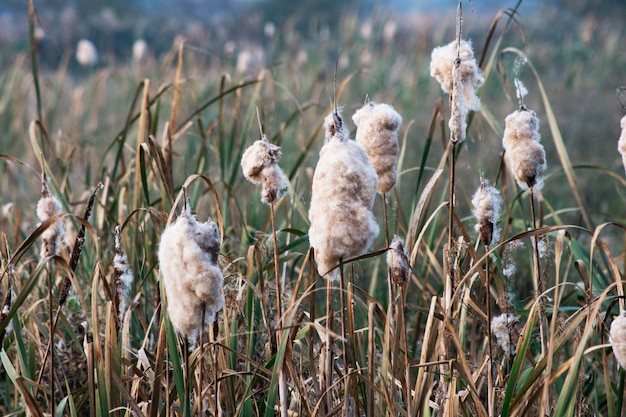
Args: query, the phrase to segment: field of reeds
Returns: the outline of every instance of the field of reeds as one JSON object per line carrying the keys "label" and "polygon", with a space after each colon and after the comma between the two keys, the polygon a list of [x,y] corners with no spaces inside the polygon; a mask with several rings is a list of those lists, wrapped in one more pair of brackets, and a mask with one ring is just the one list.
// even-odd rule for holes
{"label": "field of reeds", "polygon": [[[626,363],[626,325],[617,320],[624,309],[625,173],[617,147],[624,108],[620,79],[626,72],[624,27],[571,25],[565,44],[552,43],[549,25],[534,23],[521,1],[491,17],[472,12],[471,3],[436,20],[424,16],[342,15],[340,28],[309,27],[304,34],[283,26],[265,37],[262,45],[240,38],[225,52],[223,41],[208,51],[178,39],[167,53],[132,62],[74,68],[65,60],[55,69],[39,67],[34,8],[30,10],[30,47],[0,65],[0,414],[8,416],[257,416],[623,416],[626,374],[613,352]],[[398,145],[390,152],[397,175],[383,188],[376,160],[351,139],[362,137],[368,123],[370,139],[380,134]],[[451,46],[452,59],[444,58],[444,76],[452,77],[447,94],[431,73],[433,48]],[[351,116],[385,102],[402,117],[388,122]],[[471,38],[474,57],[458,53]],[[467,67],[479,81],[460,76]]]}

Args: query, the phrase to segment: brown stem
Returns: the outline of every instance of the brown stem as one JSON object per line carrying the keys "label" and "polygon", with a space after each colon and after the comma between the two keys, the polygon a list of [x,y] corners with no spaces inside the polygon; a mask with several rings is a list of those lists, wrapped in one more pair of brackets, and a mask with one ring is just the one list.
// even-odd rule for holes
{"label": "brown stem", "polygon": [[[491,281],[489,261],[489,256],[485,256],[486,286],[486,292],[485,296],[487,319],[488,352],[489,359],[488,368],[488,413],[489,417],[495,417],[494,408],[494,404],[493,365],[493,350],[491,326],[492,313],[491,312],[491,302],[490,291]],[[485,244],[485,253],[487,254],[489,250],[488,246]]]}

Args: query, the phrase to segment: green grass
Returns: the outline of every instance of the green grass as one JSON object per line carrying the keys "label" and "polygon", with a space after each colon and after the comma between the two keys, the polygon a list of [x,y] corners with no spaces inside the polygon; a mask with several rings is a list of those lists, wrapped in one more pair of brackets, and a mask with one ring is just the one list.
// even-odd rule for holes
{"label": "green grass", "polygon": [[[401,40],[391,46],[378,36],[368,42],[359,37],[357,17],[346,16],[346,25],[327,41],[301,40],[298,48],[307,51],[308,60],[300,66],[279,30],[270,65],[251,76],[238,73],[231,61],[201,59],[194,48],[176,49],[142,69],[119,63],[76,77],[63,67],[54,71],[39,69],[32,58],[19,52],[0,74],[0,291],[2,298],[12,289],[11,309],[0,322],[0,334],[11,324],[0,351],[0,415],[202,415],[273,415],[279,413],[281,371],[285,375],[289,415],[444,415],[436,409],[446,406],[450,415],[488,415],[488,347],[486,298],[494,315],[508,310],[521,316],[517,354],[510,358],[495,347],[492,368],[495,415],[623,416],[624,378],[608,346],[608,327],[622,295],[625,221],[622,210],[626,185],[616,149],[621,112],[608,81],[574,50],[532,40],[550,38],[550,32],[521,32],[505,13],[490,33],[491,18],[465,12],[464,36],[472,38],[477,57],[484,53],[483,110],[472,115],[466,143],[457,148],[454,206],[449,210],[447,99],[427,71],[432,48],[454,39],[454,22],[416,32],[400,25]],[[383,231],[367,254],[344,265],[342,283],[330,285],[316,274],[307,236],[311,180],[322,142],[321,127],[333,93],[334,62],[337,50],[349,63],[338,70],[336,98],[353,133],[352,115],[367,95],[376,101],[391,103],[405,119],[400,132],[399,181],[387,197],[386,220],[380,195],[373,207],[382,229],[403,237],[411,253],[412,277],[402,288],[388,283]],[[218,223],[223,240],[219,262],[224,272],[226,305],[202,346],[177,338],[162,302],[157,255],[160,233],[180,209],[183,187],[201,221],[210,217]],[[533,225],[529,193],[520,191],[500,158],[504,117],[518,107],[512,89],[514,55],[527,54],[529,62],[519,75],[530,91],[526,104],[539,114],[548,161],[546,184],[535,204],[536,229]],[[244,180],[240,165],[241,153],[259,137],[255,110],[257,106],[266,136],[284,150],[280,164],[290,180],[289,192],[275,206],[277,248],[273,246],[270,208],[260,202],[259,189]],[[500,189],[504,198],[501,241],[485,252],[477,242],[470,201],[482,174]],[[58,256],[40,259],[41,235],[57,218],[39,224],[34,210],[40,195],[42,169],[61,204],[68,233]],[[122,244],[135,275],[129,312],[119,326],[113,301],[114,229],[122,225]],[[533,236],[545,244],[539,264],[545,292],[542,303],[533,291]],[[625,70],[624,61],[599,34],[587,48],[605,46],[603,60],[613,73]],[[276,271],[282,282],[283,328],[277,330]],[[76,266],[70,260],[80,226],[85,228],[85,243]],[[465,243],[448,253],[449,220]],[[60,289],[66,279],[73,285],[67,303],[59,307]],[[101,182],[90,218],[83,218],[88,198]],[[383,26],[386,16],[373,13],[374,27]],[[365,48],[372,53],[368,65],[359,61]],[[508,277],[504,268],[512,263],[518,270]],[[546,333],[547,345],[540,343],[540,325]],[[552,71],[568,73],[564,84]],[[454,289],[446,285],[447,274],[453,274]],[[576,96],[575,114],[566,101]],[[490,297],[484,291],[489,273]],[[278,256],[278,272],[274,265],[274,248]],[[53,356],[44,361],[49,344]],[[594,101],[582,100],[587,90]]]}

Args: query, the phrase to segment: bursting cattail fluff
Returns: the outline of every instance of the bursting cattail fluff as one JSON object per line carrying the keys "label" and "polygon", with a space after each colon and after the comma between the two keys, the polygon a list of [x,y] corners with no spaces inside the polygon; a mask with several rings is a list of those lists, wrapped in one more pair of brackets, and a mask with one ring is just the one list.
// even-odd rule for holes
{"label": "bursting cattail fluff", "polygon": [[618,143],[618,150],[620,153],[622,157],[622,162],[626,172],[626,115],[620,120],[621,134]]}
{"label": "bursting cattail fluff", "polygon": [[622,369],[626,369],[626,311],[621,311],[619,315],[614,318],[610,328],[610,343],[614,354],[618,362]]}
{"label": "bursting cattail fluff", "polygon": [[537,189],[543,188],[543,174],[547,168],[545,151],[540,142],[541,137],[539,131],[539,120],[534,111],[523,108],[508,115],[505,120],[505,127],[503,139],[503,145],[507,162],[519,186],[523,189],[527,189],[530,187]]}
{"label": "bursting cattail fluff", "polygon": [[396,167],[398,155],[398,138],[397,133],[403,119],[389,104],[377,104],[373,102],[367,103],[351,117],[357,126],[356,141],[364,147],[373,166],[378,176],[378,192],[383,194],[391,190],[397,181]]}
{"label": "bursting cattail fluff", "polygon": [[264,134],[262,140],[258,140],[243,153],[241,164],[245,178],[254,184],[262,184],[261,198],[263,202],[269,204],[281,198],[286,192],[288,185],[288,180],[279,166],[278,163],[282,155],[280,147],[269,142]]}
{"label": "bursting cattail fluff", "polygon": [[129,265],[127,256],[122,247],[121,234],[121,229],[119,225],[115,229],[115,254],[113,262],[114,272],[114,278],[115,294],[114,298],[116,309],[118,316],[118,320],[121,324],[127,308],[132,284],[134,277],[132,270]]}
{"label": "bursting cattail fluff", "polygon": [[191,214],[189,202],[173,224],[169,225],[162,234],[158,254],[163,283],[168,300],[167,310],[172,323],[178,333],[191,338],[196,338],[204,327],[215,321],[216,315],[224,306],[224,299],[222,294],[223,276],[218,264],[218,254],[221,246],[218,225],[209,219],[204,223],[198,222],[195,216]]}
{"label": "bursting cattail fluff", "polygon": [[[42,188],[41,197],[37,204],[36,211],[38,217],[42,223],[56,215],[62,212],[61,204],[57,197],[50,192],[45,174],[42,174]],[[42,234],[43,241],[41,251],[41,255],[43,258],[56,255],[58,254],[58,246],[61,240],[65,235],[65,229],[62,220],[58,219],[45,230]]]}
{"label": "bursting cattail fluff", "polygon": [[519,338],[519,330],[518,326],[519,322],[519,316],[509,313],[505,313],[492,318],[491,325],[491,332],[496,338],[497,343],[507,356],[511,356],[515,354],[516,350],[516,345]]}
{"label": "bursting cattail fluff", "polygon": [[[378,185],[378,178],[362,145],[351,139],[338,109],[334,109],[325,119],[325,143],[320,152],[320,158],[315,169],[312,186],[312,193],[309,217],[311,224],[309,231],[310,244],[315,250],[315,257],[320,275],[324,276],[343,260],[363,254],[379,233],[379,227],[371,210],[374,202]],[[338,279],[336,272],[330,279]]]}
{"label": "bursting cattail fluff", "polygon": [[481,71],[476,62],[471,42],[461,39],[460,44],[455,40],[447,45],[435,48],[431,53],[430,72],[431,76],[436,78],[440,84],[443,91],[451,96],[451,116],[449,122],[449,126],[451,130],[451,140],[456,143],[464,142],[467,127],[466,118],[470,110],[478,111],[480,107],[480,100],[476,93],[478,89],[485,81]]}
{"label": "bursting cattail fluff", "polygon": [[499,219],[502,207],[502,198],[499,191],[485,180],[481,180],[481,185],[472,197],[472,202],[473,208],[472,212],[477,221],[475,229],[479,234],[481,242],[486,246],[490,245],[492,241],[499,241],[499,229],[496,225],[498,219]]}
{"label": "bursting cattail fluff", "polygon": [[75,57],[78,63],[84,66],[93,66],[97,64],[99,59],[99,55],[96,47],[92,41],[86,39],[82,39],[77,43]]}
{"label": "bursting cattail fluff", "polygon": [[409,259],[409,255],[405,247],[404,242],[399,236],[395,235],[388,250],[386,259],[388,267],[391,273],[391,278],[396,285],[403,285],[409,278],[411,271]]}

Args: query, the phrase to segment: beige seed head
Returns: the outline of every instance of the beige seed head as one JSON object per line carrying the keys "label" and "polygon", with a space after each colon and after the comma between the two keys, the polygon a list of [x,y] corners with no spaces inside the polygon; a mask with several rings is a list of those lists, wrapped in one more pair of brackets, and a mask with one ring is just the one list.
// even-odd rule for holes
{"label": "beige seed head", "polygon": [[491,332],[496,338],[497,343],[507,356],[511,356],[515,354],[516,350],[516,345],[519,338],[520,332],[518,325],[519,323],[519,316],[509,313],[505,313],[492,318],[491,325]]}
{"label": "beige seed head", "polygon": [[263,139],[257,141],[245,151],[242,157],[241,164],[244,175],[248,180],[254,184],[262,184],[262,189],[261,196],[263,202],[268,204],[277,200],[285,194],[288,186],[288,180],[281,169],[277,164],[282,155],[280,147],[270,143],[263,134]]}
{"label": "beige seed head", "polygon": [[404,242],[399,236],[395,235],[394,236],[387,253],[387,264],[391,272],[391,278],[396,285],[404,285],[410,276],[411,270],[409,260],[409,255],[405,247]]}
{"label": "beige seed head", "polygon": [[621,120],[620,124],[621,128],[621,134],[618,143],[618,151],[621,153],[623,165],[626,172],[626,114]]}
{"label": "beige seed head", "polygon": [[127,256],[122,246],[121,235],[121,229],[119,225],[115,229],[115,253],[113,261],[115,293],[115,304],[118,310],[118,318],[121,324],[127,308],[132,284],[134,277],[132,270],[130,267]]}
{"label": "beige seed head", "polygon": [[[319,273],[324,276],[343,260],[363,254],[379,233],[379,228],[371,210],[375,199],[378,182],[376,173],[370,162],[363,146],[349,138],[340,114],[337,110],[327,117],[325,126],[326,142],[320,152],[320,157],[314,173],[312,188],[312,195],[309,216],[311,223],[309,234],[310,243],[314,250]],[[338,279],[336,272],[330,279]]]}
{"label": "beige seed head", "polygon": [[547,168],[545,151],[540,142],[539,125],[539,120],[533,111],[522,109],[514,112],[507,116],[505,120],[505,129],[503,139],[503,146],[506,152],[506,159],[511,170],[521,188],[526,189],[532,187],[540,190],[543,186],[543,174]]}
{"label": "beige seed head", "polygon": [[162,234],[158,254],[162,278],[168,302],[167,310],[172,323],[177,332],[190,338],[198,337],[202,328],[215,321],[216,315],[224,306],[224,299],[222,294],[223,276],[217,262],[220,245],[220,237],[217,225],[209,219],[204,223],[199,223],[188,206],[174,223],[168,226]]}
{"label": "beige seed head", "polygon": [[496,224],[501,212],[503,202],[499,191],[485,180],[481,180],[481,185],[472,197],[473,214],[477,221],[474,229],[479,233],[481,241],[486,246],[490,245],[492,241],[497,241],[499,238],[499,229]]}
{"label": "beige seed head", "polygon": [[[56,215],[62,213],[62,209],[61,204],[57,197],[50,192],[45,174],[42,178],[42,190],[41,197],[37,204],[36,211],[37,215],[41,222],[44,222]],[[43,241],[41,251],[41,256],[45,258],[49,256],[57,255],[59,242],[65,235],[65,229],[62,220],[58,219],[41,234]]]}
{"label": "beige seed head", "polygon": [[[480,101],[476,93],[477,89],[485,82],[481,71],[476,62],[471,42],[465,40],[461,40],[460,45],[459,57],[461,61],[458,70],[457,78],[465,107],[470,110],[480,110]],[[457,40],[451,42],[447,45],[435,48],[431,53],[430,72],[431,76],[435,77],[440,84],[443,91],[448,94],[452,94],[454,86],[454,73],[455,61],[457,58]]]}
{"label": "beige seed head", "polygon": [[613,352],[618,362],[622,369],[626,369],[626,311],[621,311],[619,315],[614,318],[610,328],[610,341]]}
{"label": "beige seed head", "polygon": [[373,102],[367,103],[351,117],[357,126],[356,141],[363,145],[378,176],[378,192],[382,194],[391,191],[397,180],[396,166],[398,155],[398,130],[402,122],[402,118],[393,107],[387,104],[377,104]]}

